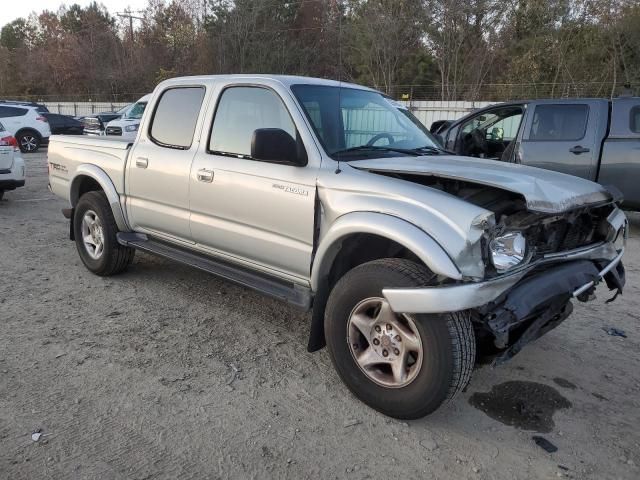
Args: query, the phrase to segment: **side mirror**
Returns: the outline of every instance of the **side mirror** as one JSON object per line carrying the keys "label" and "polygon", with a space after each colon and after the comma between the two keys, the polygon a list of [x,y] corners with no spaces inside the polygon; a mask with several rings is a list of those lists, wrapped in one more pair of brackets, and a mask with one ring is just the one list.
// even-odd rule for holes
{"label": "side mirror", "polygon": [[303,145],[300,139],[294,139],[290,134],[283,130],[278,128],[264,128],[255,130],[252,137],[251,148],[251,157],[258,160],[277,163],[290,164],[297,166],[305,166],[307,163],[307,156]]}
{"label": "side mirror", "polygon": [[434,137],[440,146],[445,147],[445,143],[443,138],[441,134],[435,134]]}

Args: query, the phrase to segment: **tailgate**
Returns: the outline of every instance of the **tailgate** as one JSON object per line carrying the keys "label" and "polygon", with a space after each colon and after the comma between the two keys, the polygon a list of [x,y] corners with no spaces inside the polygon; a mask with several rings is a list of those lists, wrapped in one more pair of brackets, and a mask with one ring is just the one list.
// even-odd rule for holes
{"label": "tailgate", "polygon": [[14,151],[13,147],[9,146],[0,146],[0,170],[6,170],[11,169],[13,165]]}

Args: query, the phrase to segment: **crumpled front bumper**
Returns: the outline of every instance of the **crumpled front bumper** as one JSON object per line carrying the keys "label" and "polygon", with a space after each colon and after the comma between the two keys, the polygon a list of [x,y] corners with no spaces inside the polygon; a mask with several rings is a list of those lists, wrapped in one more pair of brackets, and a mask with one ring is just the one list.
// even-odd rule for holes
{"label": "crumpled front bumper", "polygon": [[383,294],[394,311],[398,313],[439,313],[460,311],[476,308],[493,302],[512,288],[531,273],[553,265],[582,260],[590,260],[597,263],[599,269],[594,277],[577,286],[571,296],[577,297],[591,290],[621,263],[625,248],[628,234],[628,222],[622,210],[616,208],[607,219],[609,231],[606,241],[564,252],[548,254],[531,264],[515,269],[511,272],[489,280],[434,287],[398,288],[383,289]]}
{"label": "crumpled front bumper", "polygon": [[[439,313],[460,311],[480,307],[493,302],[519,283],[533,269],[527,268],[488,281],[453,285],[449,286],[394,289],[383,289],[383,294],[394,311],[398,313]],[[618,252],[612,242],[606,242],[590,247],[566,252],[561,255],[549,255],[536,264],[536,268],[549,264],[561,264],[582,260],[587,260],[606,264],[599,270],[595,269],[593,277],[586,278],[584,283],[576,286],[571,292],[571,296],[577,297],[587,292],[598,284],[603,278],[620,264],[624,251],[624,246]]]}

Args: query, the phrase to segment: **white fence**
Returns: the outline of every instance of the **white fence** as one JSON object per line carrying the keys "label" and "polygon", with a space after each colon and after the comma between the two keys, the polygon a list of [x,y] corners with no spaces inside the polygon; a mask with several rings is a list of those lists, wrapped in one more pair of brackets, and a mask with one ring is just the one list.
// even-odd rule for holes
{"label": "white fence", "polygon": [[50,112],[73,116],[84,116],[102,112],[116,111],[131,103],[129,102],[43,102]]}
{"label": "white fence", "polygon": [[402,101],[403,104],[409,107],[412,112],[428,129],[434,121],[443,120],[455,120],[464,116],[470,112],[483,107],[490,105],[495,102],[478,101],[474,102],[464,101]]}
{"label": "white fence", "polygon": [[[434,121],[441,120],[455,120],[476,109],[489,105],[494,102],[476,101],[478,102],[458,101],[402,101],[428,129]],[[116,111],[127,105],[127,102],[43,102],[51,112],[74,116],[82,116],[109,111]]]}

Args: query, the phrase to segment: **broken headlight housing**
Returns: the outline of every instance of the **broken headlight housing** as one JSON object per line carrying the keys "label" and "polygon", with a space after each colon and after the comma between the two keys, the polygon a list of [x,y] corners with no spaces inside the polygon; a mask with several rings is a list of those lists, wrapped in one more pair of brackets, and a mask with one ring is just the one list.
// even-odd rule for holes
{"label": "broken headlight housing", "polygon": [[522,263],[527,257],[527,243],[525,238],[521,232],[511,231],[495,237],[490,241],[489,248],[491,261],[498,272],[502,273]]}

